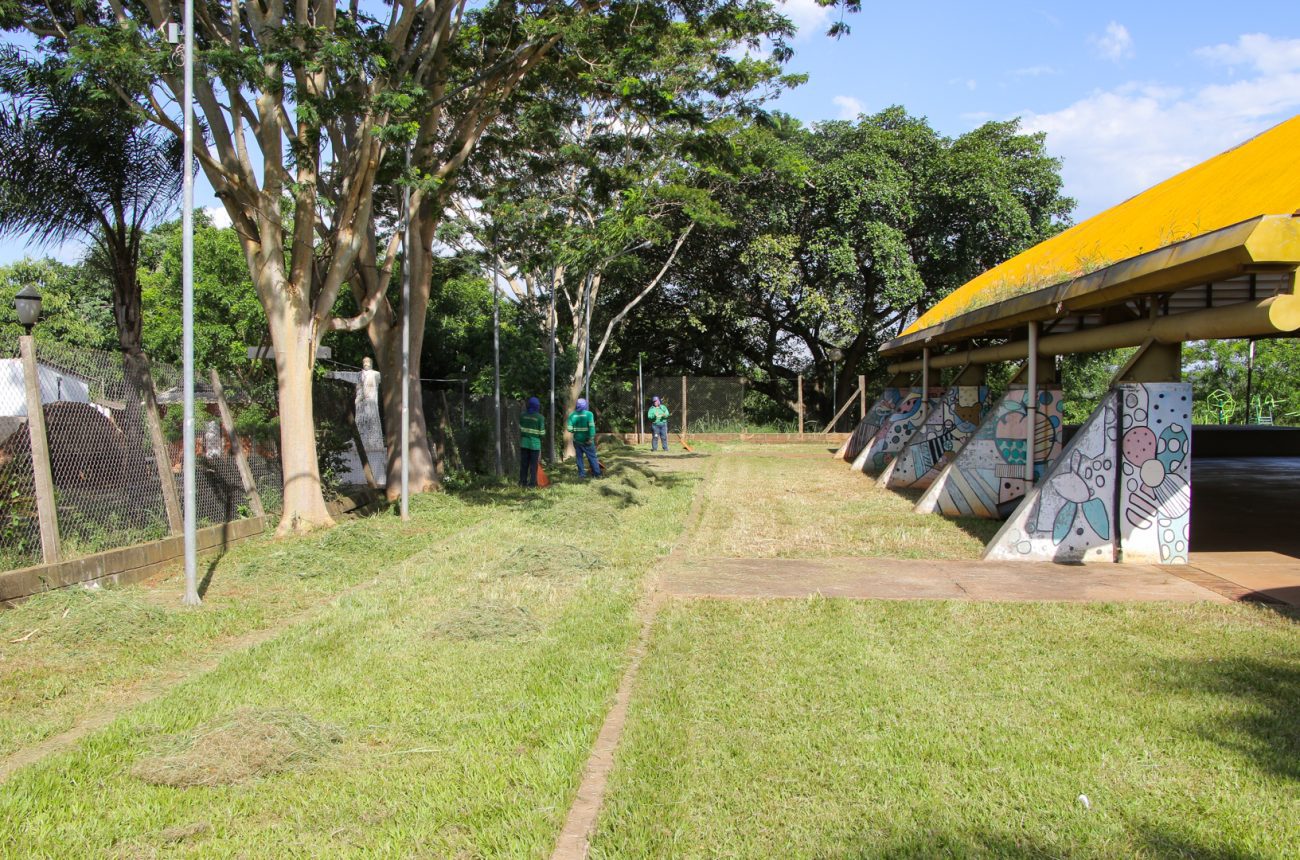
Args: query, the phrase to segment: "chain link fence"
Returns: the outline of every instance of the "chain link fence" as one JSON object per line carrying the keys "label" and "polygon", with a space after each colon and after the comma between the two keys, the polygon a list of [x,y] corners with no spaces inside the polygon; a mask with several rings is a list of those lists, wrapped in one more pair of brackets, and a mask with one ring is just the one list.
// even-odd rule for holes
{"label": "chain link fence", "polygon": [[[150,367],[158,408],[158,421],[152,430],[142,366],[129,366],[122,354],[39,342],[35,346],[36,377],[43,414],[60,554],[65,560],[166,537],[173,531],[167,496],[171,490],[173,507],[181,494],[182,445],[178,417],[181,399],[179,370],[157,362]],[[0,345],[0,512],[0,571],[41,563],[43,559],[25,371],[16,342]],[[196,513],[200,527],[250,515],[251,506],[229,439],[222,429],[215,394],[208,385],[196,385]],[[281,478],[276,450],[241,440],[264,505],[269,511],[278,508]]]}

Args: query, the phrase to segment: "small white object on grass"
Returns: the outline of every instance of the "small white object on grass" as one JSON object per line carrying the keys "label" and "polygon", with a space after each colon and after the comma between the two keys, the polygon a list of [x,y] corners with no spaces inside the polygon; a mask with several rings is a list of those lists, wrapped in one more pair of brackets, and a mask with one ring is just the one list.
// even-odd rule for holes
{"label": "small white object on grass", "polygon": [[1078,801],[1085,809],[1090,810],[1091,808],[1091,804],[1089,798],[1085,794],[1080,794],[1077,799]]}

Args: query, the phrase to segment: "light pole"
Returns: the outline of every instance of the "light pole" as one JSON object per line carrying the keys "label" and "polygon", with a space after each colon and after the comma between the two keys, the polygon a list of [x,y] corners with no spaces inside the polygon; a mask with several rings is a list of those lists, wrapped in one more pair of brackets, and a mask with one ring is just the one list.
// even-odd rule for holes
{"label": "light pole", "polygon": [[194,61],[194,17],[193,0],[185,0],[183,15],[184,62],[183,83],[183,132],[182,245],[183,289],[182,306],[183,326],[182,339],[183,361],[183,487],[184,503],[183,528],[185,589],[183,599],[183,605],[196,606],[202,602],[197,590],[196,505],[194,393],[194,330],[193,235],[194,180],[192,168],[194,155],[193,69]]}
{"label": "light pole", "polygon": [[549,462],[553,464],[556,458],[556,429],[555,425],[556,417],[556,334],[557,318],[556,314],[557,272],[552,269],[549,317],[550,327],[549,361],[550,367],[549,408]]}
{"label": "light pole", "polygon": [[411,283],[410,198],[409,174],[411,162],[411,149],[409,141],[405,152],[407,180],[404,186],[402,207],[403,221],[402,319],[401,416],[402,421],[400,441],[401,447],[401,475],[400,519],[409,521],[409,474],[410,430],[409,407],[411,382],[410,377],[410,303]]}
{"label": "light pole", "polygon": [[34,490],[43,561],[48,564],[61,561],[61,551],[54,489],[36,353],[32,330],[40,315],[41,294],[34,286],[28,285],[15,296],[15,307],[18,318],[27,333],[18,337],[24,382],[24,390]]}
{"label": "light pole", "polygon": [[490,267],[492,296],[493,350],[494,403],[495,470],[497,478],[503,475],[501,394],[500,373],[499,314],[499,302],[497,260],[495,230],[493,232],[490,244],[491,263]]}
{"label": "light pole", "polygon": [[[827,351],[827,355],[832,364],[832,417],[838,413],[839,408],[837,392],[837,383],[838,379],[837,366],[839,362],[843,360],[844,354],[841,349],[833,347]],[[835,427],[833,426],[829,429],[834,433]]]}

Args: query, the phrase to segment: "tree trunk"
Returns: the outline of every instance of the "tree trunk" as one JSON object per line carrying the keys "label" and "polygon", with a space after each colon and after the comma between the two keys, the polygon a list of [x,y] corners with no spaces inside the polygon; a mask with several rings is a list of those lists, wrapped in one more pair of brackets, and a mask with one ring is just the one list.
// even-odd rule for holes
{"label": "tree trunk", "polygon": [[276,355],[281,446],[280,451],[283,480],[283,511],[277,534],[299,533],[334,524],[324,500],[318,462],[312,391],[314,348],[310,326],[303,321],[310,318],[310,308],[306,301],[284,289],[268,310],[269,328]]}
{"label": "tree trunk", "polygon": [[[404,266],[410,265],[410,341],[409,376],[406,381],[409,388],[409,410],[408,414],[410,457],[408,476],[410,493],[436,491],[440,486],[438,469],[431,450],[420,384],[421,362],[424,328],[431,287],[431,246],[438,219],[425,211],[427,203],[415,207],[412,229],[414,241],[408,243],[410,259],[402,261]],[[384,302],[368,329],[383,376],[381,404],[387,453],[386,494],[391,501],[400,497],[401,479],[402,308],[394,318]]]}

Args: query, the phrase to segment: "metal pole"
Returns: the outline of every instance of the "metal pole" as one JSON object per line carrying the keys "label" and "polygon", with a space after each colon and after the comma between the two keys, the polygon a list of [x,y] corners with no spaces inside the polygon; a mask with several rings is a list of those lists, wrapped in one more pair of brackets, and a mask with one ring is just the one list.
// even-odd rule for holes
{"label": "metal pole", "polygon": [[[837,363],[832,359],[832,386],[833,390],[832,399],[833,401],[832,414],[836,416],[839,408],[837,390]],[[830,429],[833,433],[836,423],[834,420]]]}
{"label": "metal pole", "polygon": [[[411,246],[410,189],[409,181],[403,188],[403,242],[402,315],[401,421],[401,479],[400,516],[402,520],[409,520],[410,392],[410,308],[411,286]],[[406,168],[409,175],[411,163],[411,149],[409,141],[406,148]]]}
{"label": "metal pole", "polygon": [[183,326],[183,486],[184,504],[183,533],[185,586],[183,605],[198,606],[202,602],[197,589],[197,577],[194,396],[194,323],[193,234],[194,182],[192,169],[194,144],[193,86],[194,18],[193,0],[185,0],[183,16],[184,41],[183,108],[183,184],[182,188]]}
{"label": "metal pole", "polygon": [[491,284],[493,303],[492,313],[493,329],[494,398],[495,473],[499,477],[503,475],[501,391],[500,380],[499,319],[499,294],[497,280],[497,265],[495,234],[491,243],[492,264],[491,268]]}
{"label": "metal pole", "polygon": [[1248,371],[1246,393],[1246,424],[1254,423],[1252,414],[1253,378],[1253,374],[1255,359],[1255,341],[1253,338],[1248,341]]}
{"label": "metal pole", "polygon": [[930,349],[927,347],[923,349],[922,357],[921,378],[921,396],[923,400],[928,396],[930,369]]}
{"label": "metal pole", "polygon": [[803,390],[803,381],[802,374],[797,375],[797,392],[798,432],[801,438],[804,434],[804,413]]}
{"label": "metal pole", "polygon": [[643,383],[643,369],[642,354],[638,352],[638,377],[637,390],[638,402],[637,406],[638,412],[638,444],[643,444],[645,409],[645,402]]}
{"label": "metal pole", "polygon": [[556,310],[557,277],[553,268],[550,302],[550,353],[549,357],[550,369],[549,414],[548,428],[549,432],[549,462],[554,463],[556,459],[556,332],[557,319]]}
{"label": "metal pole", "polygon": [[592,371],[590,365],[591,353],[590,349],[591,317],[592,310],[590,296],[592,278],[589,272],[584,280],[583,317],[584,332],[583,336],[584,362],[584,398],[590,402],[590,380]]}
{"label": "metal pole", "polygon": [[1038,324],[1031,321],[1028,325],[1028,356],[1026,406],[1027,427],[1025,477],[1027,488],[1033,487],[1035,475],[1034,470],[1036,454],[1037,402],[1038,382]]}

